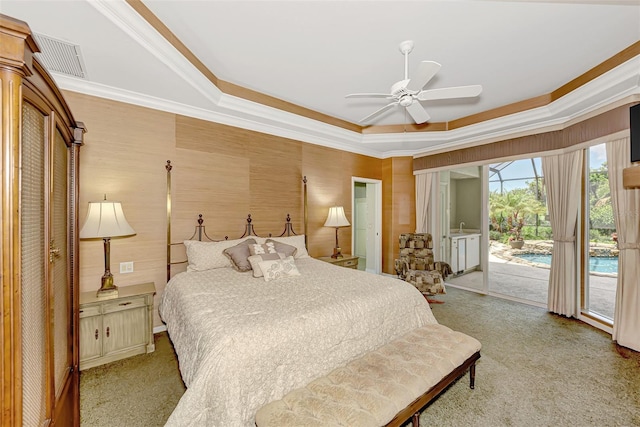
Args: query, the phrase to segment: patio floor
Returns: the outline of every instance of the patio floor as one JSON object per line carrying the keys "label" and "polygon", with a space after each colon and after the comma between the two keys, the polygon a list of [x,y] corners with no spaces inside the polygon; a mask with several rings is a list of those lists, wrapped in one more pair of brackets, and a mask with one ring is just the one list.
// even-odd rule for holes
{"label": "patio floor", "polygon": [[[489,262],[489,293],[501,295],[517,299],[529,301],[537,305],[546,307],[549,276],[549,268],[540,266],[540,264],[532,265],[517,261],[503,259],[491,254]],[[589,274],[590,300],[590,311],[613,320],[617,279],[611,276],[596,274]],[[460,287],[484,292],[482,271],[475,271],[455,277],[450,277],[446,280],[446,284],[451,284]]]}

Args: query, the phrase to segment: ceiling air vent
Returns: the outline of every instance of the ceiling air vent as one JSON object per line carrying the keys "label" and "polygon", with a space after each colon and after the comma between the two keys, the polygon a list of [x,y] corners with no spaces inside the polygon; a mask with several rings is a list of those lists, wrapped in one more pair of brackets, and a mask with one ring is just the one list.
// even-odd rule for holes
{"label": "ceiling air vent", "polygon": [[33,34],[42,52],[36,53],[37,57],[42,64],[46,67],[48,71],[60,73],[75,77],[86,78],[86,73],[80,50],[80,46],[71,44],[67,42],[56,39],[40,34]]}

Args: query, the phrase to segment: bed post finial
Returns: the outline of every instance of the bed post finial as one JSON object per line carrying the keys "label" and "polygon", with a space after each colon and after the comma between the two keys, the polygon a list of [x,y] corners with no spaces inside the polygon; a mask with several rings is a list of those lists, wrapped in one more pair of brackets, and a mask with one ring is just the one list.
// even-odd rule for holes
{"label": "bed post finial", "polygon": [[202,226],[204,219],[203,221],[203,216],[204,215],[200,214],[199,213],[197,222],[199,226]]}
{"label": "bed post finial", "polygon": [[165,167],[168,173],[169,172],[170,172],[172,168],[171,161],[169,160],[167,160]]}
{"label": "bed post finial", "polygon": [[257,236],[254,229],[253,228],[251,214],[248,214],[247,217],[246,222],[245,231],[241,237],[240,238],[253,235],[253,236]]}

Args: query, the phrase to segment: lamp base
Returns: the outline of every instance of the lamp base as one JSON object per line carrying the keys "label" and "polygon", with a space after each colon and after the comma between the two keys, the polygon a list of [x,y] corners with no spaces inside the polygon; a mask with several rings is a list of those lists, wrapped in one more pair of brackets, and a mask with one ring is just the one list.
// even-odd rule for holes
{"label": "lamp base", "polygon": [[341,253],[341,248],[339,247],[334,247],[333,253],[330,257],[336,259],[343,258],[343,256]]}
{"label": "lamp base", "polygon": [[117,286],[113,282],[113,276],[108,269],[102,277],[101,288],[97,292],[97,298],[101,299],[118,298],[118,290]]}
{"label": "lamp base", "polygon": [[98,290],[96,295],[97,299],[106,299],[117,298],[118,296],[118,291],[117,287],[114,286],[113,288],[109,289],[102,289]]}

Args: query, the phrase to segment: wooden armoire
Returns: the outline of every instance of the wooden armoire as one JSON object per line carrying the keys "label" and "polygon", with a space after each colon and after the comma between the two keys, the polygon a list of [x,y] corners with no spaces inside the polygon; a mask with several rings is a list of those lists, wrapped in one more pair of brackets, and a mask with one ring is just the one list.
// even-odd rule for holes
{"label": "wooden armoire", "polygon": [[79,149],[83,141],[84,125],[75,121],[54,81],[33,55],[39,50],[27,23],[0,14],[0,109],[2,126],[0,207],[1,225],[0,284],[2,292],[0,319],[2,403],[0,426],[79,426],[78,321],[78,224],[77,218]]}

